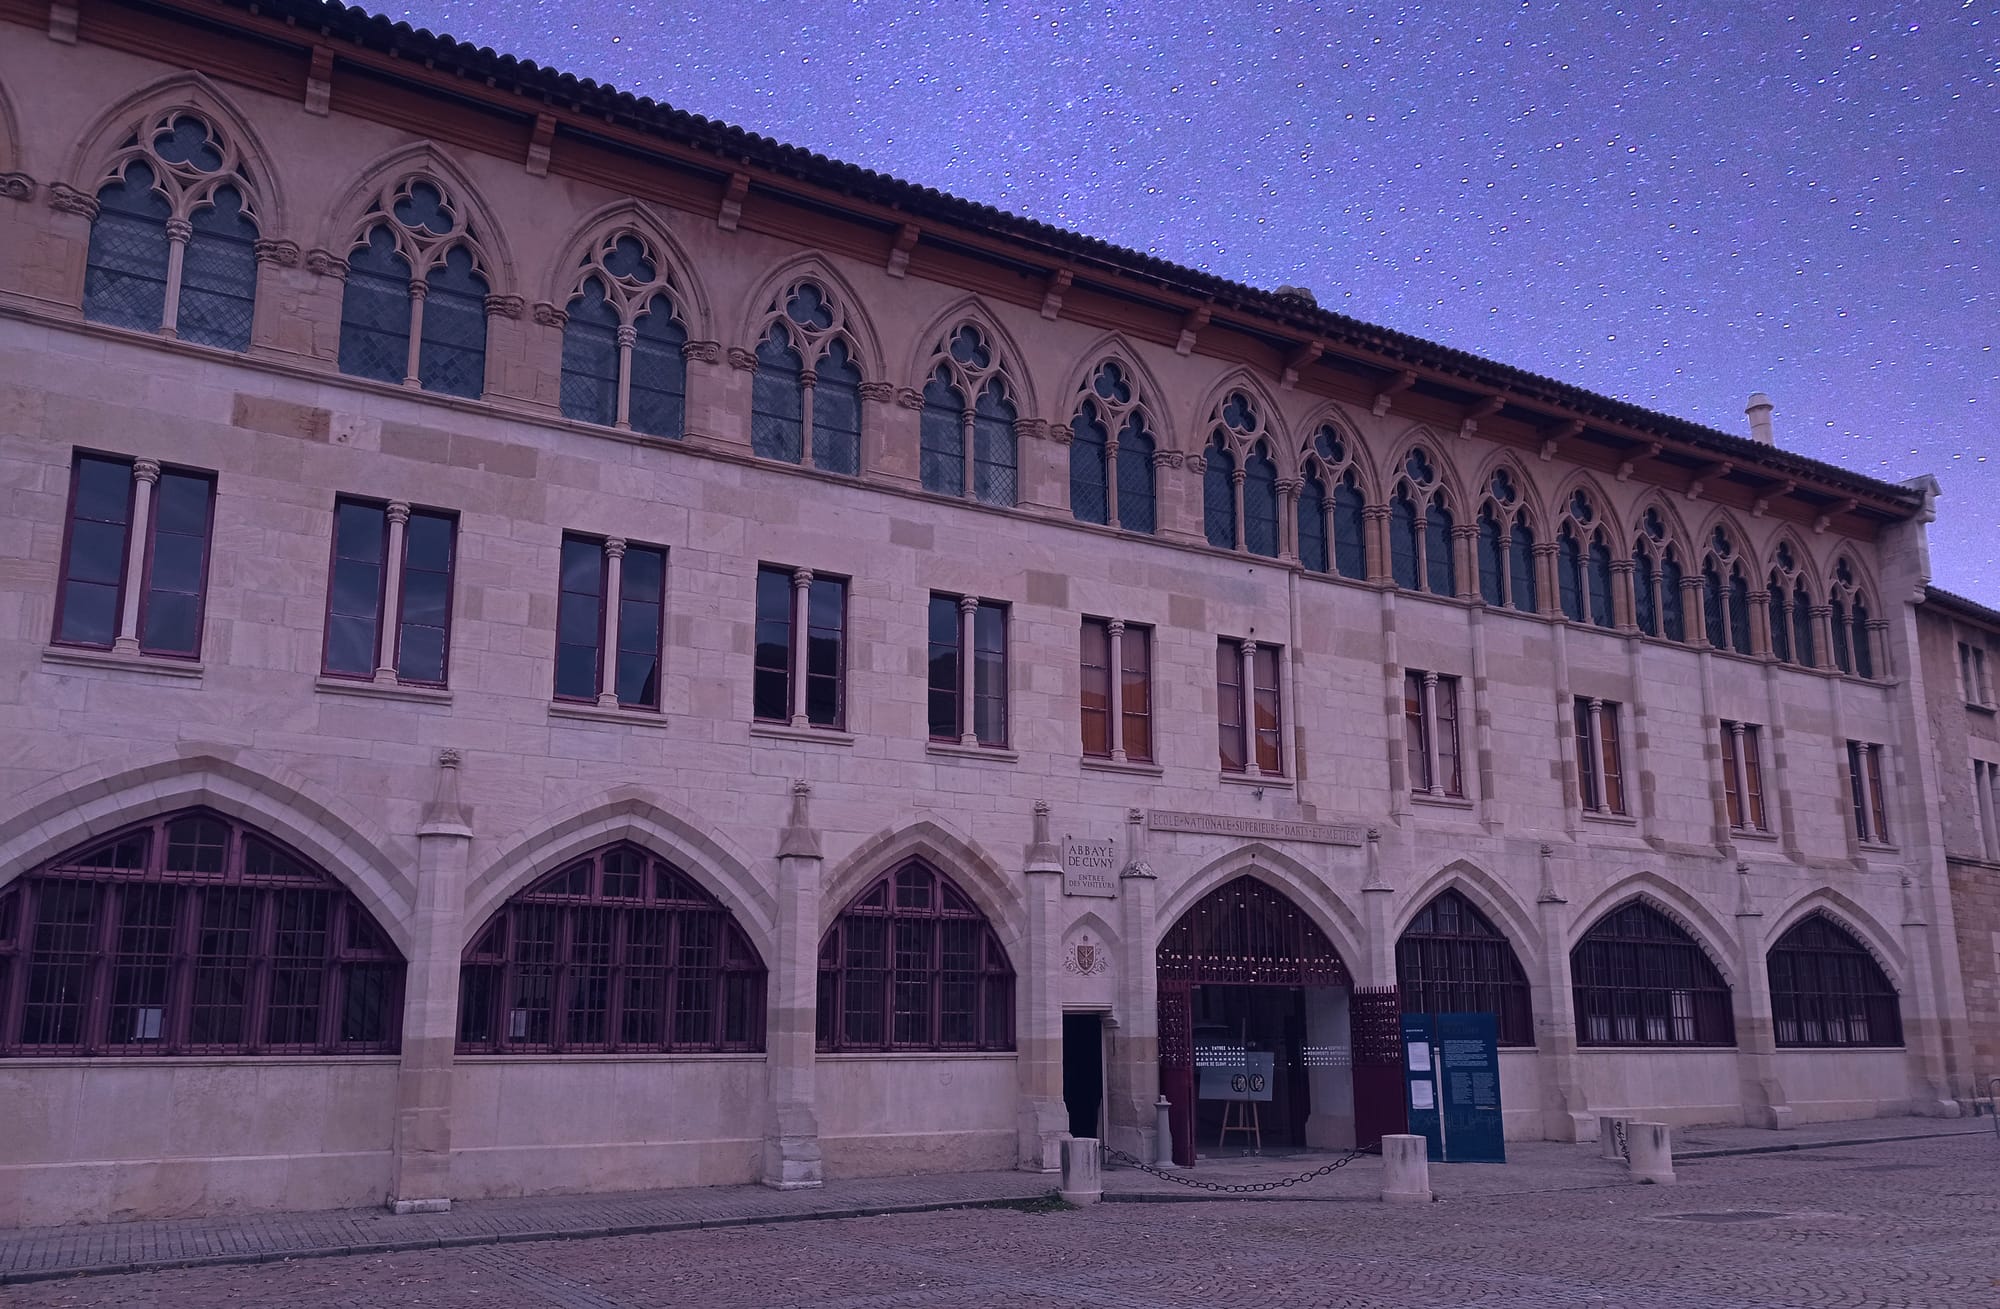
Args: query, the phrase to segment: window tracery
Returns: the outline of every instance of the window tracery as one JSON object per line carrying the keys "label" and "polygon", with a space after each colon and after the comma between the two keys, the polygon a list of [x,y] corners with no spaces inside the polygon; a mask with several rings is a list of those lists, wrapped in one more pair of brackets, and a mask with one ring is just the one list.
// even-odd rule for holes
{"label": "window tracery", "polygon": [[1016,413],[1007,376],[995,350],[979,327],[964,323],[941,341],[932,359],[928,379],[923,390],[920,423],[920,472],[925,490],[1011,508],[1016,502],[1018,487]]}
{"label": "window tracery", "polygon": [[1713,648],[1749,655],[1753,652],[1747,575],[1732,538],[1724,527],[1718,525],[1712,532],[1703,558],[1702,573],[1704,619],[1709,642]]}
{"label": "window tracery", "polygon": [[1610,541],[1591,495],[1577,488],[1566,503],[1557,533],[1557,583],[1562,613],[1571,620],[1608,628],[1616,626]]}
{"label": "window tracery", "polygon": [[1079,520],[1151,533],[1156,527],[1154,458],[1157,447],[1145,409],[1123,368],[1113,360],[1101,364],[1081,390],[1072,423],[1069,447],[1072,514]]}
{"label": "window tracery", "polygon": [[424,173],[412,173],[384,186],[372,202],[348,255],[338,365],[343,373],[475,399],[483,392],[490,262],[463,207],[445,184]]}
{"label": "window tracery", "polygon": [[1781,661],[1814,668],[1818,662],[1813,624],[1811,592],[1797,556],[1789,542],[1781,542],[1777,547],[1768,577],[1768,612],[1772,654]]}
{"label": "window tracery", "polygon": [[847,325],[844,307],[817,280],[801,279],[784,288],[767,309],[757,347],[752,403],[752,444],[758,456],[852,476],[860,472],[861,430],[859,348]]}
{"label": "window tracery", "polygon": [[1389,528],[1392,575],[1397,585],[1405,589],[1447,596],[1456,594],[1456,566],[1452,545],[1453,516],[1435,464],[1424,446],[1411,448],[1399,473],[1389,502]]}
{"label": "window tracery", "polygon": [[561,409],[566,418],[677,439],[684,432],[687,333],[678,308],[679,293],[666,266],[645,236],[629,228],[608,233],[585,255],[564,316]]}
{"label": "window tracery", "polygon": [[1494,470],[1478,519],[1478,566],[1481,594],[1487,605],[1512,608],[1527,613],[1538,612],[1538,590],[1534,561],[1536,542],[1530,512],[1523,501],[1512,473],[1505,467]]}
{"label": "window tracery", "polygon": [[1330,572],[1359,581],[1367,577],[1365,518],[1365,499],[1346,439],[1331,424],[1321,426],[1303,451],[1297,518],[1299,551],[1304,566],[1316,572]]}
{"label": "window tracery", "polygon": [[255,181],[239,145],[204,114],[184,106],[163,111],[143,122],[114,154],[98,191],[86,261],[83,309],[87,319],[241,352],[248,349],[254,310],[259,216]]}
{"label": "window tracery", "polygon": [[1241,389],[1227,393],[1213,415],[1204,461],[1204,524],[1207,541],[1218,548],[1242,551],[1274,558],[1280,553],[1277,467],[1272,457],[1271,433],[1256,403]]}
{"label": "window tracery", "polygon": [[1843,672],[1871,680],[1875,675],[1870,615],[1864,592],[1858,580],[1851,561],[1844,557],[1837,562],[1830,598],[1830,623],[1832,651],[1836,665]]}
{"label": "window tracery", "polygon": [[1679,642],[1687,639],[1683,591],[1685,572],[1677,542],[1671,541],[1665,521],[1657,508],[1649,508],[1644,514],[1632,549],[1635,623],[1645,634]]}

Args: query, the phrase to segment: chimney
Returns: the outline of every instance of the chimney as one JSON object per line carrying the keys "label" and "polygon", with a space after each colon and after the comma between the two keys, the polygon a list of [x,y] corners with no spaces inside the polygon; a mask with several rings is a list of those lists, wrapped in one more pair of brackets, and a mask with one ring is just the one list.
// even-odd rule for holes
{"label": "chimney", "polygon": [[1749,419],[1752,439],[1764,445],[1775,445],[1771,419],[1774,406],[1770,397],[1761,391],[1750,395],[1745,412]]}

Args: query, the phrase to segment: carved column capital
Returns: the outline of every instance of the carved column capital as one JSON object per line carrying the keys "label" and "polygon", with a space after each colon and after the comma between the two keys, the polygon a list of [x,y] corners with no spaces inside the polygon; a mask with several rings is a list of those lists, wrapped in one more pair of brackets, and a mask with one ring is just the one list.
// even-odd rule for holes
{"label": "carved column capital", "polygon": [[710,364],[715,364],[721,362],[722,352],[720,343],[712,341],[689,341],[682,348],[684,359]]}
{"label": "carved column capital", "polygon": [[296,243],[286,240],[260,239],[253,243],[253,252],[258,262],[275,264],[280,267],[293,268],[299,266],[301,259],[300,247]]}
{"label": "carved column capital", "polygon": [[504,294],[489,294],[484,301],[484,307],[488,315],[514,320],[521,319],[525,309],[525,300],[518,295]]}
{"label": "carved column capital", "polygon": [[921,392],[912,388],[905,387],[897,390],[895,396],[895,402],[899,407],[915,411],[921,410],[924,406],[924,398]]}
{"label": "carved column capital", "polygon": [[890,403],[895,399],[896,389],[892,384],[880,381],[864,381],[857,388],[857,394],[862,401],[872,403]]}
{"label": "carved column capital", "polygon": [[1152,463],[1155,468],[1178,468],[1183,466],[1187,458],[1183,452],[1170,450],[1156,450],[1152,456]]}
{"label": "carved column capital", "polygon": [[55,211],[94,220],[100,206],[95,198],[60,182],[50,184],[47,188],[48,205]]}
{"label": "carved column capital", "polygon": [[544,301],[535,303],[532,307],[532,321],[537,325],[547,328],[564,329],[568,320],[567,310],[552,303]]}
{"label": "carved column capital", "polygon": [[321,276],[330,276],[342,281],[346,280],[349,270],[345,258],[331,251],[324,249],[314,249],[307,252],[304,258],[304,265],[308,272]]}
{"label": "carved column capital", "polygon": [[22,201],[27,201],[33,198],[36,187],[32,179],[25,173],[11,172],[13,173],[0,173],[0,198]]}
{"label": "carved column capital", "polygon": [[407,502],[395,501],[388,505],[386,511],[387,518],[390,524],[395,525],[406,524],[411,514],[411,507]]}
{"label": "carved column capital", "polygon": [[[1017,439],[1046,439],[1050,436],[1049,425],[1043,420],[1035,418],[1017,418],[1012,425],[1013,432]],[[1062,429],[1067,433],[1067,428]]]}
{"label": "carved column capital", "polygon": [[164,224],[165,233],[169,241],[184,244],[191,240],[193,229],[190,221],[176,217],[169,217]]}
{"label": "carved column capital", "polygon": [[628,349],[636,346],[637,335],[636,328],[629,324],[622,324],[615,330],[615,340],[619,347]]}
{"label": "carved column capital", "polygon": [[730,347],[727,351],[727,361],[731,367],[740,371],[752,372],[756,369],[757,363],[756,355],[752,351],[739,347]]}
{"label": "carved column capital", "polygon": [[161,466],[157,461],[149,459],[139,459],[134,462],[133,469],[135,478],[142,483],[151,484],[157,483],[161,473]]}

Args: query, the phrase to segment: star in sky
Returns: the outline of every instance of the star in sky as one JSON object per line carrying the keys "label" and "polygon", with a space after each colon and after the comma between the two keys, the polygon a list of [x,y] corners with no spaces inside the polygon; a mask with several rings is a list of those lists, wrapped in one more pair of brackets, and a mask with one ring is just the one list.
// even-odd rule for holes
{"label": "star in sky", "polygon": [[1744,435],[1748,394],[1770,393],[1781,446],[1892,481],[1933,472],[1946,492],[1931,533],[1936,582],[2000,606],[2000,71],[2000,0],[1908,0],[1878,4],[1445,0],[1433,4],[1031,3],[1014,0],[706,0],[701,5],[548,0],[428,0],[391,15],[843,159],[1254,285],[1307,285],[1323,307]]}

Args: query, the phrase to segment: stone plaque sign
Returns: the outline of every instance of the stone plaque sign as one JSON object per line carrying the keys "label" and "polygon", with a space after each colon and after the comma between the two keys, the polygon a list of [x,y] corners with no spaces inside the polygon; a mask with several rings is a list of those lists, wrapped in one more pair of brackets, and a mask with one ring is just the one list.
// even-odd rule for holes
{"label": "stone plaque sign", "polygon": [[1117,843],[1115,839],[1093,840],[1065,835],[1062,840],[1060,855],[1064,895],[1115,898],[1118,893],[1118,864]]}
{"label": "stone plaque sign", "polygon": [[1359,846],[1365,843],[1365,828],[1355,824],[1329,824],[1298,821],[1172,811],[1148,810],[1146,816],[1148,830],[1350,846]]}

